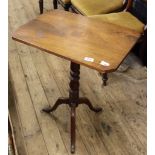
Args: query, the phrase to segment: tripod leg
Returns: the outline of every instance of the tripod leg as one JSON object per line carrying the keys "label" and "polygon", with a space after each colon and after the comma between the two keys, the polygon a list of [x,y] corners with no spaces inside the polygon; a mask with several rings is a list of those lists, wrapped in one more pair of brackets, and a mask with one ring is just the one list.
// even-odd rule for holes
{"label": "tripod leg", "polygon": [[69,104],[69,98],[59,98],[56,102],[53,107],[50,107],[42,109],[42,111],[47,112],[45,113],[49,113],[57,109],[58,106],[62,104]]}
{"label": "tripod leg", "polygon": [[74,136],[76,136],[75,132],[76,124],[75,126],[76,116],[76,107],[74,106],[72,107],[71,108],[71,153],[74,153],[75,151],[75,141],[76,137]]}
{"label": "tripod leg", "polygon": [[102,108],[98,107],[94,108],[96,107],[93,107],[92,103],[89,101],[90,100],[84,97],[81,97],[79,100],[80,103],[78,104],[86,104],[91,110],[95,112],[99,112],[102,111]]}
{"label": "tripod leg", "polygon": [[40,14],[44,13],[43,12],[43,0],[39,0],[39,4]]}

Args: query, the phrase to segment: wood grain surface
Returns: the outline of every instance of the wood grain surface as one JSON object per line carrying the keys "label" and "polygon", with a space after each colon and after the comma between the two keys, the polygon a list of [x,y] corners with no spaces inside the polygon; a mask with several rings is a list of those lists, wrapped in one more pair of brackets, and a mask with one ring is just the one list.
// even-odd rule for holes
{"label": "wood grain surface", "polygon": [[[140,35],[134,31],[121,27],[107,23],[101,23],[83,16],[71,13],[64,11],[56,10],[42,15],[22,26],[13,34],[13,39],[26,44],[31,45],[49,53],[54,54],[61,57],[97,70],[101,72],[110,72],[116,70],[122,61],[136,42]],[[85,60],[84,61],[85,57],[93,58],[95,62],[90,62]],[[101,60],[107,62],[110,66],[105,66],[100,64]]]}

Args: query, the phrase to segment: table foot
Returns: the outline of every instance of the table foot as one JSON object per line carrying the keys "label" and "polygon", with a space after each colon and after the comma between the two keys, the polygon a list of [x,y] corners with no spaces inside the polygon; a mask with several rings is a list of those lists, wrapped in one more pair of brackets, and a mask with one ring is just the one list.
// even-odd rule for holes
{"label": "table foot", "polygon": [[90,102],[88,98],[84,97],[81,97],[79,100],[80,103],[78,104],[86,104],[90,109],[91,110],[95,112],[101,112],[102,110],[102,108],[98,107],[94,107],[91,102]]}
{"label": "table foot", "polygon": [[42,109],[42,111],[48,113],[52,112],[58,108],[58,106],[60,106],[62,104],[69,104],[69,98],[59,98],[56,102],[53,107],[50,107]]}

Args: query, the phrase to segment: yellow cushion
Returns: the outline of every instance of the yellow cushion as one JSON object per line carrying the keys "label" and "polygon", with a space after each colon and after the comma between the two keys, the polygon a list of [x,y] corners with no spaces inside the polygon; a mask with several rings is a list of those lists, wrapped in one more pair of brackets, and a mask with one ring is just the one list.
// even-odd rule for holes
{"label": "yellow cushion", "polygon": [[95,15],[100,14],[109,13],[115,11],[119,9],[123,6],[123,0],[71,0],[71,2],[76,9],[77,7],[77,11],[78,9],[82,14],[87,16],[91,15]]}
{"label": "yellow cushion", "polygon": [[71,0],[60,0],[65,4],[67,4],[71,2]]}
{"label": "yellow cushion", "polygon": [[117,13],[113,13],[101,15],[88,16],[90,17],[101,21],[107,22],[118,25],[132,29],[140,33],[142,33],[144,29],[144,24],[130,13],[128,12],[121,12]]}

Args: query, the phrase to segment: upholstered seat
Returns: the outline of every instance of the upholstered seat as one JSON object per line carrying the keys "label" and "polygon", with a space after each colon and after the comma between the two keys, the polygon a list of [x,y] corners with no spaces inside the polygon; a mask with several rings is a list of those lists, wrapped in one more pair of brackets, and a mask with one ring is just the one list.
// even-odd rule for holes
{"label": "upholstered seat", "polygon": [[132,29],[140,33],[142,33],[144,30],[144,24],[130,13],[131,12],[121,12],[117,13],[113,13],[101,15],[88,16],[90,17],[97,20],[108,22],[110,23],[119,25],[125,27]]}
{"label": "upholstered seat", "polygon": [[71,0],[72,5],[79,11],[84,15],[88,16],[90,15],[94,15],[107,13],[114,12],[114,11],[119,9],[123,7],[123,0]]}

